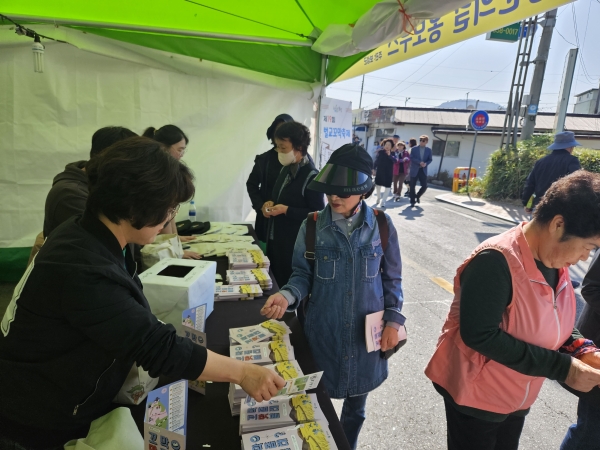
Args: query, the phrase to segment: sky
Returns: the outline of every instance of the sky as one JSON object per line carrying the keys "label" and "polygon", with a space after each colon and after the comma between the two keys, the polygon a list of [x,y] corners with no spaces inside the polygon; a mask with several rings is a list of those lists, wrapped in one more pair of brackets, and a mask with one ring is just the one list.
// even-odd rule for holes
{"label": "sky", "polygon": [[[362,107],[369,109],[375,108],[379,105],[392,106],[433,107],[449,100],[466,99],[468,91],[469,104],[474,104],[471,99],[494,102],[506,106],[515,62],[518,43],[487,41],[483,35],[395,65],[365,75]],[[572,113],[572,105],[575,101],[575,95],[592,88],[598,88],[600,81],[600,0],[578,0],[559,9],[544,80],[539,111],[555,112],[567,54],[570,49],[580,47],[568,111]],[[332,84],[327,89],[327,97],[351,101],[353,108],[358,108],[359,104],[362,76]],[[532,55],[534,60],[542,30],[538,28],[533,46]],[[526,83],[528,94],[534,68],[531,64]]]}

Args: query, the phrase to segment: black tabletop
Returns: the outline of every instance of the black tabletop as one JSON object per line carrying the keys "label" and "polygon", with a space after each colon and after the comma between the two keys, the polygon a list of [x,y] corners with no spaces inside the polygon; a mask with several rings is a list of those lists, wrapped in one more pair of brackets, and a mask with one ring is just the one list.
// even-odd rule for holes
{"label": "black tabletop", "polygon": [[[206,396],[189,390],[186,445],[188,450],[222,449],[233,450],[241,448],[241,440],[239,436],[239,417],[232,417],[228,397],[229,383],[206,383]],[[257,324],[265,320],[260,314],[260,310],[267,297],[279,289],[272,274],[273,289],[265,292],[263,297],[251,301],[215,302],[214,310],[206,321],[207,346],[210,350],[229,357],[229,329]],[[283,319],[290,327],[292,331],[290,339],[297,360],[303,372],[309,374],[319,370],[312,356],[301,326],[295,314],[287,313]],[[329,396],[321,384],[313,392],[317,394],[319,403],[329,423],[330,430],[339,450],[350,450],[349,446]],[[132,415],[142,434],[145,408],[145,401],[140,405],[130,407]],[[205,258],[217,262],[217,272],[225,279],[227,264],[227,257]],[[161,378],[159,384],[161,386],[177,380]],[[256,237],[250,226],[250,233]]]}

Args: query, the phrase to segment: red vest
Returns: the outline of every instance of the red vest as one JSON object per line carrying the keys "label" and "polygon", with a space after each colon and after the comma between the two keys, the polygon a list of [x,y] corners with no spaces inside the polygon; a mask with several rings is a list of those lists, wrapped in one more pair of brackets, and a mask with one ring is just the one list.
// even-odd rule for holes
{"label": "red vest", "polygon": [[507,414],[530,407],[536,399],[545,378],[524,375],[486,357],[465,345],[460,335],[460,275],[468,263],[480,252],[487,249],[494,249],[502,252],[506,259],[511,273],[513,296],[503,315],[499,328],[519,340],[552,350],[558,350],[571,334],[575,321],[576,303],[567,268],[559,269],[559,280],[555,294],[538,269],[523,233],[524,223],[482,243],[458,269],[454,281],[455,296],[434,353],[425,371],[427,377],[447,390],[457,404],[501,414]]}

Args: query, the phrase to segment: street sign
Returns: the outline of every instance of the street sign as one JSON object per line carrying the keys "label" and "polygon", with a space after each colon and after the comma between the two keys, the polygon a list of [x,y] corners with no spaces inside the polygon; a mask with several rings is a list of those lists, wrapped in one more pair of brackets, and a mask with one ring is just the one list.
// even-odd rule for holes
{"label": "street sign", "polygon": [[538,109],[538,105],[528,105],[527,113],[529,116],[533,116],[537,115]]}
{"label": "street sign", "polygon": [[516,23],[487,33],[486,40],[490,40],[506,42],[515,42],[519,39],[519,35],[520,23]]}
{"label": "street sign", "polygon": [[[486,33],[486,40],[489,40],[505,42],[515,42],[519,40],[520,23],[517,23]],[[527,26],[525,26],[523,38],[526,38],[529,30]],[[533,33],[535,33],[538,24],[534,24]]]}
{"label": "street sign", "polygon": [[481,110],[472,112],[469,118],[469,125],[473,130],[478,131],[482,131],[488,126],[489,122],[489,116],[487,112]]}

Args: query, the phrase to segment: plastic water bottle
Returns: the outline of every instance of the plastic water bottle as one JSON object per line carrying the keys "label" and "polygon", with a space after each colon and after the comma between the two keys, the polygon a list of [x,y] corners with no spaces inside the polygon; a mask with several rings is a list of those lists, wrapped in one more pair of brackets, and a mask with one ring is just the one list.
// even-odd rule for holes
{"label": "plastic water bottle", "polygon": [[197,218],[196,217],[196,210],[195,203],[193,200],[190,202],[189,209],[189,220],[192,222],[196,222]]}

